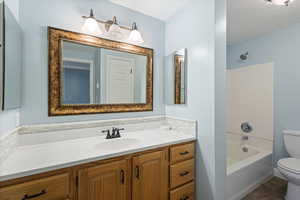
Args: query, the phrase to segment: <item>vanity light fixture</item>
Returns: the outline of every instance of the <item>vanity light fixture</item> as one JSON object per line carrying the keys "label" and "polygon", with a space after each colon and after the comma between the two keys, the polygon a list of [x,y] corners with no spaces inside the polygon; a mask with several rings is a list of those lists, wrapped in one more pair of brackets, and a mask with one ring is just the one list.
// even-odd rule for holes
{"label": "vanity light fixture", "polygon": [[83,27],[83,31],[89,34],[97,35],[102,34],[103,34],[103,30],[102,32],[98,24],[103,24],[105,28],[105,30],[112,38],[117,39],[122,39],[124,36],[122,29],[129,31],[130,31],[129,40],[130,42],[137,43],[143,43],[144,41],[140,32],[138,31],[137,26],[135,22],[132,24],[132,27],[123,26],[118,23],[116,16],[114,16],[112,20],[103,21],[103,20],[96,19],[94,15],[93,9],[91,9],[90,14],[90,16],[82,16],[85,20]]}
{"label": "vanity light fixture", "polygon": [[98,35],[103,34],[103,32],[100,28],[98,23],[94,15],[94,13],[92,9],[91,8],[89,17],[85,17],[85,21],[83,26],[82,29],[84,32],[92,35]]}
{"label": "vanity light fixture", "polygon": [[138,30],[136,23],[134,22],[132,26],[132,30],[129,37],[129,40],[135,43],[144,43],[144,41],[141,34]]}
{"label": "vanity light fixture", "polygon": [[288,5],[294,1],[295,0],[264,0],[267,2],[274,5],[285,6],[290,6]]}

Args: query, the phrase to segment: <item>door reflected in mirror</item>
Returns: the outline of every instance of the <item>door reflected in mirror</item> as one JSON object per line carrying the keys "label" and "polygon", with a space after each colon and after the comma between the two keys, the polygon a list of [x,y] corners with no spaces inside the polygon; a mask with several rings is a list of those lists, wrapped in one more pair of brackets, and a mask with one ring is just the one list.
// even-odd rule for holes
{"label": "door reflected in mirror", "polygon": [[62,81],[62,99],[61,97],[62,104],[68,105],[87,104],[139,104],[146,103],[146,92],[147,56],[144,55],[132,54],[131,53],[90,46],[65,40],[62,40],[62,59],[61,63]]}
{"label": "door reflected in mirror", "polygon": [[166,57],[166,79],[165,77],[166,82],[166,94],[167,104],[186,104],[186,93],[187,77],[186,79],[187,73],[186,74],[187,68],[187,50],[185,49],[181,49]]}

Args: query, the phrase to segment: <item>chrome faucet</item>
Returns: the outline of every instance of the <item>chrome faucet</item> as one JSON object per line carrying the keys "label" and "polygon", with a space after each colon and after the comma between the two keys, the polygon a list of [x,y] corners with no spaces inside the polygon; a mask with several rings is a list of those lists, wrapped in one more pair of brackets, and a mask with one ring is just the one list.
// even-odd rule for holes
{"label": "chrome faucet", "polygon": [[249,140],[249,137],[247,135],[243,135],[242,138],[243,141],[248,140]]}

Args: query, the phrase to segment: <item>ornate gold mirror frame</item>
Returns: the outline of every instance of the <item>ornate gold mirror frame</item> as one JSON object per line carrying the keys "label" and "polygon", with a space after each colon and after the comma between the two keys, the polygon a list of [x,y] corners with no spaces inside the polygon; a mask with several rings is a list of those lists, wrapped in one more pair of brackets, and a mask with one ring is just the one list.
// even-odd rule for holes
{"label": "ornate gold mirror frame", "polygon": [[[128,112],[153,111],[153,50],[151,49],[115,41],[104,39],[89,35],[77,33],[55,28],[48,27],[49,57],[48,76],[48,112],[49,116],[70,115],[88,114],[105,113]],[[146,103],[136,104],[84,104],[72,105],[62,104],[61,98],[62,90],[61,83],[62,85],[61,74],[62,54],[61,47],[62,40],[65,40],[86,45],[125,52],[135,54],[147,56],[146,101]]]}

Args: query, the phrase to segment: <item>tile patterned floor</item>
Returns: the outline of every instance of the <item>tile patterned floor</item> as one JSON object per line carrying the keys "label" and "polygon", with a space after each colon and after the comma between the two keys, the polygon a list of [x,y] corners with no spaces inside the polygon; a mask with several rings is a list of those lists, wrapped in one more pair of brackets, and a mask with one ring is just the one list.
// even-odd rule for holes
{"label": "tile patterned floor", "polygon": [[283,180],[276,177],[273,177],[272,179],[265,183],[260,186],[255,190],[243,199],[244,200],[284,200],[284,197],[286,193],[287,186],[287,182]]}

